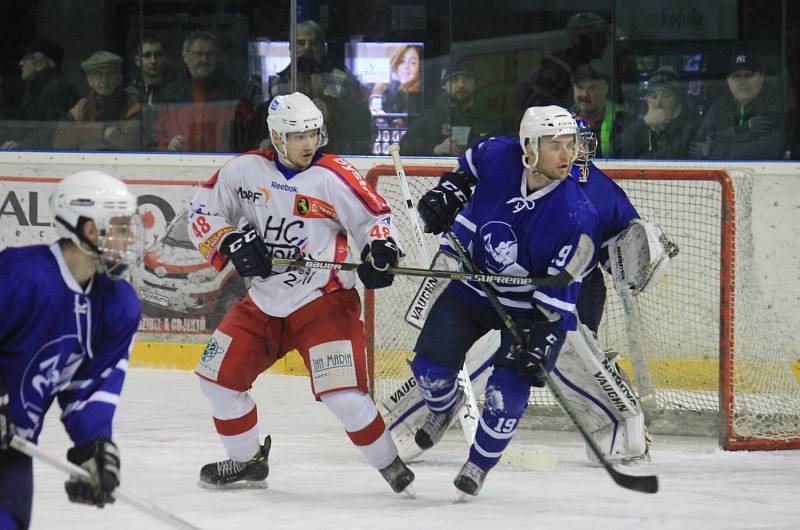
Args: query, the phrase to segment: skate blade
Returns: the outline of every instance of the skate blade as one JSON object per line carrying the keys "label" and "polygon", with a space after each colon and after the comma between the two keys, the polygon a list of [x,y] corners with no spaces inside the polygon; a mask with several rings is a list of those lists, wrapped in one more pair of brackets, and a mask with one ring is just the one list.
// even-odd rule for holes
{"label": "skate blade", "polygon": [[198,486],[203,489],[220,491],[225,490],[254,489],[264,489],[268,488],[268,484],[266,480],[261,481],[240,481],[227,484],[218,485],[200,481],[198,481]]}
{"label": "skate blade", "polygon": [[400,492],[400,494],[402,494],[409,498],[414,499],[416,498],[416,492],[413,486],[413,484],[409,484],[405,489]]}

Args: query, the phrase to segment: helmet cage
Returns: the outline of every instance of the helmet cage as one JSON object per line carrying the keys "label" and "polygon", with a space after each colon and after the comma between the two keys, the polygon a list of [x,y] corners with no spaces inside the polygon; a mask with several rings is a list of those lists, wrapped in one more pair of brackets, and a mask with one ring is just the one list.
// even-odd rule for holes
{"label": "helmet cage", "polygon": [[[136,197],[128,191],[127,185],[116,179],[99,171],[81,171],[62,180],[50,198],[50,207],[54,217],[57,235],[63,239],[69,239],[82,251],[96,258],[101,270],[113,278],[121,277],[127,269],[140,263],[144,253],[144,235],[141,221],[138,214]],[[90,220],[94,222],[98,236],[96,245],[84,235],[83,227]]]}

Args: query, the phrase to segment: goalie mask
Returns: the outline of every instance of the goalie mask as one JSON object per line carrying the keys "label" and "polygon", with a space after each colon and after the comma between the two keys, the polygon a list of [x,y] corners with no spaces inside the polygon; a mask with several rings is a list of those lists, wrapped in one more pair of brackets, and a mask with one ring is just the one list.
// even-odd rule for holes
{"label": "goalie mask", "polygon": [[[577,156],[578,130],[575,120],[570,112],[559,106],[552,105],[540,107],[531,107],[526,110],[520,124],[519,140],[523,150],[522,163],[527,169],[535,170],[539,157],[540,142],[542,137],[568,135],[574,136],[576,148],[575,156]],[[527,151],[528,144],[532,149],[532,154]]]}
{"label": "goalie mask", "polygon": [[581,169],[581,175],[578,182],[585,183],[588,179],[588,167],[596,153],[598,145],[598,141],[588,123],[585,119],[576,117],[576,123],[579,131],[578,152],[575,162]]}
{"label": "goalie mask", "polygon": [[288,154],[286,146],[288,133],[297,132],[297,133],[319,129],[319,139],[316,150],[327,144],[328,138],[324,123],[323,114],[310,98],[299,92],[290,94],[276,96],[269,105],[269,113],[267,119],[268,128],[271,136],[274,131],[279,137],[282,145],[278,147],[281,155],[288,159]]}
{"label": "goalie mask", "polygon": [[[95,257],[99,271],[103,271],[113,278],[118,278],[125,274],[128,268],[140,264],[144,251],[144,236],[140,219],[138,215],[136,198],[120,180],[98,171],[88,170],[73,174],[60,181],[50,199],[50,208],[53,215],[58,238],[71,240],[80,250]],[[93,221],[98,235],[96,243],[89,240],[84,234],[83,227],[87,221]]]}

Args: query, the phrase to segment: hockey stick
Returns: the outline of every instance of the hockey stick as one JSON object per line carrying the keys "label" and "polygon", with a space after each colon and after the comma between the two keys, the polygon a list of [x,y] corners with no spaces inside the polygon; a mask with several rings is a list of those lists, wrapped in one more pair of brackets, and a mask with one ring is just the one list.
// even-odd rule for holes
{"label": "hockey stick", "polygon": [[[424,240],[423,232],[418,215],[415,209],[400,155],[399,144],[392,144],[389,149],[400,185],[409,219],[413,228],[415,243],[419,250],[421,263],[417,264],[428,267],[431,263]],[[468,447],[472,444],[477,431],[478,413],[478,407],[474,391],[466,364],[458,372],[458,382],[465,394],[465,402],[458,412],[459,419]],[[434,284],[428,287],[433,288],[439,280],[432,277],[429,281]]]}
{"label": "hockey stick", "polygon": [[[390,267],[386,270],[392,274],[425,277],[434,277],[455,280],[471,281],[478,283],[495,283],[503,285],[545,287],[557,287],[569,285],[573,280],[572,276],[565,271],[556,276],[538,278],[463,272],[400,267]],[[360,264],[356,263],[313,260],[302,258],[295,259],[277,258],[273,257],[270,262],[274,265],[293,268],[347,271],[356,271]]]}
{"label": "hockey stick", "polygon": [[[546,384],[556,400],[570,419],[598,460],[617,484],[624,488],[645,493],[656,493],[658,489],[658,480],[655,475],[641,476],[628,475],[618,472],[604,456],[594,441],[583,427],[566,399],[547,371],[542,371]],[[505,325],[520,345],[524,345],[524,338],[516,324],[500,302],[494,290],[491,286],[481,283],[480,286]],[[463,246],[450,228],[446,233],[465,265],[474,273],[477,269],[468,256]]]}
{"label": "hockey stick", "polygon": [[[185,530],[200,530],[199,527],[193,525],[174,514],[126,491],[118,487],[110,494],[115,498],[148,515],[174,528]],[[90,477],[89,471],[70,462],[61,459],[40,448],[35,444],[14,434],[10,442],[10,446],[29,457],[41,460],[71,476]]]}

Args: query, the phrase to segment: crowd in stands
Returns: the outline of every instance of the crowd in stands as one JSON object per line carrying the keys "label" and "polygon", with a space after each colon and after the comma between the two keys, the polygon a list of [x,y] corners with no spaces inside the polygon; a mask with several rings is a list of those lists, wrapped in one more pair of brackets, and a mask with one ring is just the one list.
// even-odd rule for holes
{"label": "crowd in stands", "polygon": [[[264,83],[238,79],[228,73],[217,34],[196,29],[183,37],[181,50],[169,50],[158,36],[144,35],[129,55],[130,61],[110,50],[98,50],[79,62],[89,88],[82,98],[61,73],[65,50],[49,38],[36,38],[24,49],[18,64],[25,91],[14,108],[0,108],[0,149],[24,150],[159,151],[186,152],[237,152],[270,147],[265,120],[271,98],[292,92],[292,64]],[[761,58],[750,50],[733,49],[725,80],[727,89],[700,114],[687,99],[689,81],[675,65],[660,65],[642,79],[637,101],[615,101],[610,72],[602,69],[600,58],[609,42],[611,27],[605,19],[589,12],[572,16],[565,29],[571,43],[565,49],[546,54],[517,88],[517,109],[520,114],[530,105],[563,105],[588,122],[598,140],[598,158],[655,159],[782,159],[786,155],[785,117],[777,87],[771,86]],[[477,101],[476,94],[490,84],[474,61],[460,53],[443,58],[438,83],[427,83],[439,93],[422,98],[422,48],[411,44],[398,49],[391,59],[391,81],[367,90],[355,75],[328,55],[325,35],[319,24],[310,20],[299,23],[296,32],[296,89],[308,95],[322,111],[332,140],[325,150],[346,154],[369,154],[375,135],[374,113],[405,113],[407,129],[399,140],[403,154],[421,156],[458,156],[482,136],[517,133],[504,127],[505,121]],[[124,87],[124,72],[134,65],[136,76]]]}

